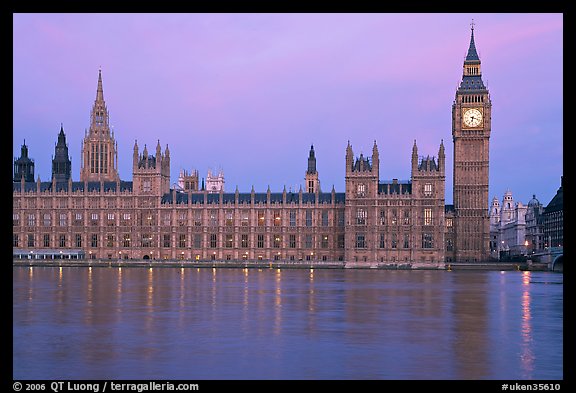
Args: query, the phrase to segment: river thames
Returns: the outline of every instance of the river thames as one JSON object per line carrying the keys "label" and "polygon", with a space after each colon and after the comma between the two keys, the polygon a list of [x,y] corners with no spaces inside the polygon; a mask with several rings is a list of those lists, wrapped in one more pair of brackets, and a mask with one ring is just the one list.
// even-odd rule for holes
{"label": "river thames", "polygon": [[429,271],[354,269],[289,269],[62,267],[13,267],[13,379],[24,379],[165,379],[183,380],[220,379],[379,379],[412,380],[417,379],[468,380],[472,379],[545,380],[563,380],[563,275],[551,272],[491,271]]}

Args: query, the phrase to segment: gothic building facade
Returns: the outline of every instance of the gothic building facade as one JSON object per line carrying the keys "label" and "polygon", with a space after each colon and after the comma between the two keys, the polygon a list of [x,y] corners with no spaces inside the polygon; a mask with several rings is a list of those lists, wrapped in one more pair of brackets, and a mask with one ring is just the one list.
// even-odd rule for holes
{"label": "gothic building facade", "polygon": [[80,181],[73,181],[63,126],[58,136],[51,181],[34,180],[34,167],[26,145],[22,146],[21,157],[14,161],[13,206],[13,247],[15,255],[49,255],[48,250],[79,250],[85,258],[106,259],[128,259],[345,261],[351,266],[406,265],[442,268],[447,261],[485,261],[489,254],[488,187],[488,152],[491,106],[488,92],[483,83],[472,30],[469,52],[464,63],[463,78],[452,107],[454,154],[454,206],[445,204],[445,160],[444,143],[440,139],[437,156],[420,155],[415,140],[412,148],[410,180],[379,180],[379,150],[375,140],[371,157],[355,157],[350,141],[345,151],[345,191],[321,191],[314,147],[309,152],[304,188],[298,191],[264,192],[225,192],[223,178],[216,176],[199,189],[197,171],[191,174],[182,172],[177,186],[170,187],[170,152],[168,146],[162,149],[158,140],[154,151],[149,152],[146,143],[141,152],[137,140],[133,147],[132,181],[121,181],[118,172],[118,147],[109,126],[108,111],[104,100],[101,71],[98,76],[97,93],[81,149]]}

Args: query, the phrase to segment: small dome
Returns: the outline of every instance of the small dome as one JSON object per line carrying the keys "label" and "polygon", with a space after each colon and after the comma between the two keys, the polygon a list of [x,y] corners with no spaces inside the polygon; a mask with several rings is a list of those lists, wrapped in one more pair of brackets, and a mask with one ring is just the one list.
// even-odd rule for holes
{"label": "small dome", "polygon": [[535,207],[541,204],[540,203],[536,198],[534,194],[533,197],[528,203],[528,207]]}

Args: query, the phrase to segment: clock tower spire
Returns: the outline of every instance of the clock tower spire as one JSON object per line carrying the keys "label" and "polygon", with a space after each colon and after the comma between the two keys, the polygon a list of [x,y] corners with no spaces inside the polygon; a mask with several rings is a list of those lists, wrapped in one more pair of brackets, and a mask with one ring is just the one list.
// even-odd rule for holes
{"label": "clock tower spire", "polygon": [[463,66],[462,80],[456,92],[455,99],[452,106],[452,132],[454,147],[454,177],[453,200],[455,212],[454,222],[456,235],[453,260],[460,261],[484,261],[488,259],[489,249],[488,186],[489,178],[489,141],[491,130],[491,102],[489,92],[482,80],[481,67],[481,62],[477,52],[474,37],[474,22],[472,22],[469,48]]}

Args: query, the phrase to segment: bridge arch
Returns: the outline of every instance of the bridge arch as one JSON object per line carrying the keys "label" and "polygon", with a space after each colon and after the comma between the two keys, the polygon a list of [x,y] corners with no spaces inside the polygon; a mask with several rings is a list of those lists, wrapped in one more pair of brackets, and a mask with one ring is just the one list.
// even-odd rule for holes
{"label": "bridge arch", "polygon": [[552,263],[552,271],[563,272],[563,254],[558,254],[554,259]]}

